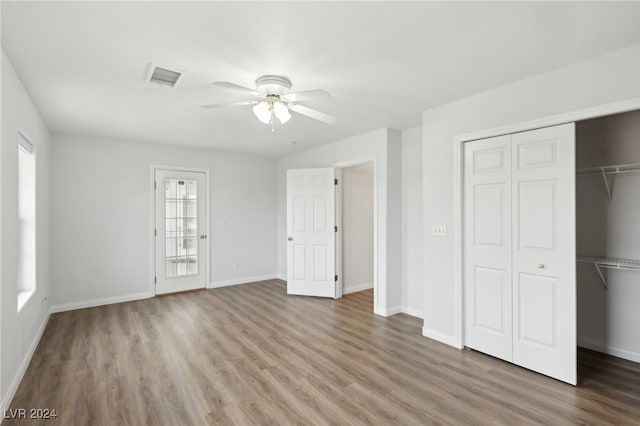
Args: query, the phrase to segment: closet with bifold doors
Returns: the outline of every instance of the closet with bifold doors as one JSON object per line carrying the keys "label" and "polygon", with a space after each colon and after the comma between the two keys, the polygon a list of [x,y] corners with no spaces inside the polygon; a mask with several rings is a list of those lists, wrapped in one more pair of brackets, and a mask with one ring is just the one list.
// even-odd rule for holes
{"label": "closet with bifold doors", "polygon": [[640,363],[640,111],[631,111],[603,117],[463,143],[463,261],[464,329],[466,346],[571,384],[577,384],[578,346]]}
{"label": "closet with bifold doors", "polygon": [[466,346],[572,384],[576,384],[576,286],[575,215],[575,123],[561,125],[464,143],[463,214],[463,281]]}
{"label": "closet with bifold doors", "polygon": [[577,251],[578,255],[577,282],[578,345],[587,348],[640,363],[640,110],[580,122],[576,123],[576,141]]}

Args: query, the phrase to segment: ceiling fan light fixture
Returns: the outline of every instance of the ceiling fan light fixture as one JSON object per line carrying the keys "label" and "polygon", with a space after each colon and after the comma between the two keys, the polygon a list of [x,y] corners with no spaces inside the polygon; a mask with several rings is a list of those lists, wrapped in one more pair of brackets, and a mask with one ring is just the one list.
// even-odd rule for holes
{"label": "ceiling fan light fixture", "polygon": [[327,124],[334,124],[338,119],[330,115],[305,106],[299,102],[315,99],[330,98],[330,94],[324,90],[316,89],[290,93],[291,81],[284,76],[272,75],[263,75],[256,80],[256,90],[225,81],[219,81],[212,83],[216,86],[242,93],[247,97],[247,99],[222,105],[216,104],[201,106],[205,108],[214,109],[223,106],[245,106],[252,105],[254,115],[263,123],[269,125],[274,133],[276,124],[286,124],[292,117],[293,112]]}
{"label": "ceiling fan light fixture", "polygon": [[291,115],[289,111],[287,106],[284,103],[280,102],[276,102],[273,108],[275,115],[281,123],[282,124],[286,124],[284,123],[288,122],[291,117]]}
{"label": "ceiling fan light fixture", "polygon": [[263,101],[259,103],[253,107],[253,111],[255,115],[261,122],[265,124],[270,124],[272,116],[272,112],[270,107],[268,103]]}

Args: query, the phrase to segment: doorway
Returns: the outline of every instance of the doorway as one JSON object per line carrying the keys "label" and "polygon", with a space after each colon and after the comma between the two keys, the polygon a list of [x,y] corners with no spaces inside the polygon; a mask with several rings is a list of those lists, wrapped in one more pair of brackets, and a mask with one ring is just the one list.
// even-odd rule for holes
{"label": "doorway", "polygon": [[[375,156],[336,164],[332,167],[301,169],[287,169],[286,213],[287,239],[287,294],[294,295],[341,298],[344,290],[343,283],[343,173],[346,169],[349,176],[352,167],[363,166],[360,172],[364,174],[366,185],[358,185],[361,189],[368,187],[368,193],[360,198],[369,199],[365,214],[371,217],[368,232],[370,248],[362,250],[371,273],[358,280],[354,274],[349,281],[347,291],[354,292],[372,288],[373,312],[387,317],[387,310],[378,306],[378,295],[384,299],[385,294],[384,279],[381,284],[378,280],[380,265],[378,261],[378,219],[379,215],[377,162]],[[350,239],[347,243],[347,248],[351,254]],[[351,266],[352,274],[358,271]],[[356,216],[363,213],[356,209]],[[354,180],[347,176],[347,182]],[[348,184],[348,194],[352,186]],[[350,262],[349,253],[346,260]],[[347,208],[351,211],[350,204]]]}
{"label": "doorway", "polygon": [[207,199],[208,171],[185,170],[166,168],[154,168],[154,269],[154,289],[156,295],[180,292],[206,288],[208,268],[207,262],[208,244],[208,227],[207,223],[208,211]]}
{"label": "doorway", "polygon": [[348,294],[373,289],[374,283],[374,169],[372,162],[341,168],[342,181],[341,190],[342,231],[341,235],[342,243],[342,294]]}

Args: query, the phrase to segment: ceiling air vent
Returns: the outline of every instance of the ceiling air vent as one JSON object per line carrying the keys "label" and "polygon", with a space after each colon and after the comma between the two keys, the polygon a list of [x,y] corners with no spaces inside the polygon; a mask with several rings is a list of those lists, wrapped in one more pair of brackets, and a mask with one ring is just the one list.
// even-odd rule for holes
{"label": "ceiling air vent", "polygon": [[148,77],[149,82],[171,87],[176,87],[183,74],[183,73],[178,71],[162,67],[155,66],[151,64]]}

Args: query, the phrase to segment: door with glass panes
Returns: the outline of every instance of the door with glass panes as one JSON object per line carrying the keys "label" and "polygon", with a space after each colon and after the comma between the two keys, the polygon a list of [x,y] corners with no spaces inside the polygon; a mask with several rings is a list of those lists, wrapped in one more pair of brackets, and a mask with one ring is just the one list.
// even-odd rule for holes
{"label": "door with glass panes", "polygon": [[206,288],[206,243],[207,239],[205,221],[206,198],[205,184],[207,175],[203,172],[193,172],[156,169],[155,174],[155,290],[156,295]]}

